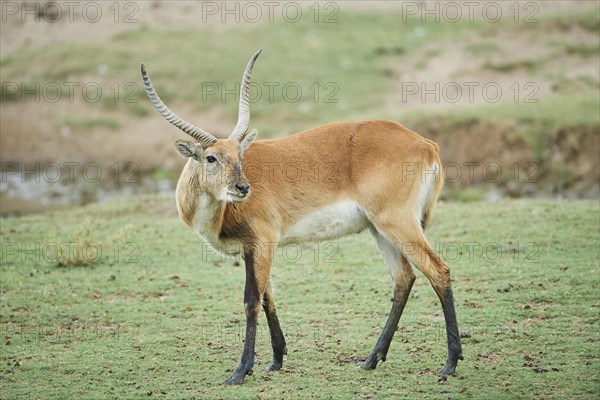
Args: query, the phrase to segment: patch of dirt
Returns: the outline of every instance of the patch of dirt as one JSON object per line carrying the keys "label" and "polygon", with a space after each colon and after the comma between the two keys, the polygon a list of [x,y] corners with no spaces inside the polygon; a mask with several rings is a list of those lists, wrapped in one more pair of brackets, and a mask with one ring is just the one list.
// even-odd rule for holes
{"label": "patch of dirt", "polygon": [[339,356],[338,354],[338,362],[337,360],[338,365],[353,364],[359,364],[364,362],[368,359],[367,358],[366,356],[360,356],[355,354],[351,356],[344,356],[340,354]]}
{"label": "patch of dirt", "polygon": [[420,109],[448,111],[480,104],[540,100],[554,93],[565,82],[581,80],[598,80],[598,57],[581,58],[581,54],[565,52],[564,46],[600,46],[600,39],[598,35],[576,26],[566,30],[538,29],[537,24],[533,26],[524,25],[512,30],[499,29],[480,37],[475,35],[460,43],[440,43],[423,48],[420,56],[407,60],[401,56],[386,63],[386,72],[396,78],[395,89],[387,97],[387,108],[392,112],[400,110],[407,112]]}
{"label": "patch of dirt", "polygon": [[[553,174],[560,174],[566,172],[571,175],[572,184],[574,188],[597,186],[600,181],[600,159],[598,156],[598,149],[600,149],[600,132],[598,127],[569,126],[560,129],[547,135],[546,140],[546,145],[544,149],[544,158],[550,166],[555,166]],[[552,180],[558,185],[562,183],[566,184],[565,180],[555,175]],[[564,190],[569,188],[561,187],[557,187],[556,190]]]}
{"label": "patch of dirt", "polygon": [[[534,160],[533,155],[528,145],[523,139],[510,137],[510,127],[500,127],[490,122],[475,120],[450,125],[446,119],[436,118],[419,124],[413,128],[424,136],[436,141],[440,147],[441,157],[446,169],[447,178],[458,183],[462,186],[484,182],[487,178],[483,170],[492,163],[499,165],[503,170],[516,163],[524,164]],[[473,172],[468,172],[471,167]]]}
{"label": "patch of dirt", "polygon": [[[2,118],[0,122],[0,156],[4,162],[16,161],[30,165],[39,161],[42,165],[53,162],[61,163],[70,162],[94,162],[107,169],[115,163],[134,162],[141,172],[162,168],[181,170],[186,161],[175,153],[174,141],[185,136],[169,124],[156,111],[144,118],[132,116],[120,115],[117,120],[121,127],[115,131],[104,127],[94,127],[89,129],[61,127],[61,121],[71,116],[83,116],[87,119],[102,118],[107,113],[103,108],[76,98],[73,103],[59,102],[50,105],[44,102],[6,103],[2,104]],[[222,108],[215,108],[202,113],[195,110],[186,103],[175,102],[172,107],[180,115],[219,137],[225,137],[235,125],[236,115],[224,116]]]}
{"label": "patch of dirt", "polygon": [[[490,122],[477,120],[454,123],[442,118],[433,118],[411,127],[424,136],[436,141],[439,145],[448,184],[460,187],[488,183],[493,183],[505,188],[508,195],[528,195],[541,190],[549,194],[567,191],[580,192],[593,197],[598,195],[600,178],[600,160],[597,155],[600,144],[600,127],[584,126],[570,126],[546,132],[543,139],[543,153],[540,160],[529,142],[513,134],[513,123],[509,120],[502,126]],[[521,169],[516,176],[515,164]]]}

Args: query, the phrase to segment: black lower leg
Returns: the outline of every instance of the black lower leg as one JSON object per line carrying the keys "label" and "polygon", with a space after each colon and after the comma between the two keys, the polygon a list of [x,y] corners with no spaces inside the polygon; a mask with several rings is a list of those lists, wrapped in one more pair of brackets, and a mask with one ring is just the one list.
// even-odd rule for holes
{"label": "black lower leg", "polygon": [[452,289],[449,283],[445,288],[443,294],[439,295],[442,306],[445,319],[448,347],[448,357],[445,367],[438,373],[441,375],[450,375],[454,374],[458,360],[463,360],[462,348],[459,333],[457,322]]}
{"label": "black lower leg", "polygon": [[264,369],[267,371],[274,371],[279,370],[282,366],[284,354],[287,354],[286,342],[282,331],[279,322],[276,312],[273,310],[269,310],[267,306],[264,307],[270,332],[272,348],[273,350],[273,359],[270,365]]}
{"label": "black lower leg", "polygon": [[373,350],[365,362],[360,367],[364,369],[374,369],[379,361],[385,361],[393,336],[398,326],[399,321],[407,301],[409,294],[414,282],[414,276],[402,287],[396,286],[394,293],[392,308],[385,326]]}
{"label": "black lower leg", "polygon": [[227,384],[242,384],[246,375],[252,374],[252,368],[254,364],[255,341],[256,333],[256,324],[257,320],[256,316],[257,312],[254,312],[254,316],[247,315],[246,333],[245,336],[244,348],[241,360],[234,372],[224,383]]}
{"label": "black lower leg", "polygon": [[246,272],[246,280],[244,296],[244,301],[246,312],[246,329],[243,353],[239,364],[232,375],[223,383],[228,384],[242,384],[246,375],[251,374],[254,363],[256,330],[257,328],[257,316],[260,309],[260,298],[254,273],[254,261],[251,252],[245,254]]}

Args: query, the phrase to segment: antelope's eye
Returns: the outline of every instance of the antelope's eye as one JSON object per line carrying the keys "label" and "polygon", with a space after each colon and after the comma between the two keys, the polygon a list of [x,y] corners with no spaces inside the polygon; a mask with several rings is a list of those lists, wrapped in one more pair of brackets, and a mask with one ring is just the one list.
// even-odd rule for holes
{"label": "antelope's eye", "polygon": [[213,163],[217,161],[215,157],[210,155],[205,158],[208,163]]}

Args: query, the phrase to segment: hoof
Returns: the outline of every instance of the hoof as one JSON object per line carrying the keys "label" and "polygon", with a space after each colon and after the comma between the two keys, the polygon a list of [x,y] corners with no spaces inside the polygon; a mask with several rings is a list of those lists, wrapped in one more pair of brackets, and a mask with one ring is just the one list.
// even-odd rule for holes
{"label": "hoof", "polygon": [[379,361],[385,362],[386,358],[383,354],[381,354],[378,352],[373,352],[359,368],[366,370],[371,370],[376,368]]}
{"label": "hoof", "polygon": [[364,370],[372,370],[376,368],[377,364],[378,363],[375,363],[367,361],[357,367],[358,368]]}
{"label": "hoof", "polygon": [[464,360],[464,357],[462,353],[462,349],[459,344],[458,348],[453,348],[449,347],[448,353],[448,357],[445,365],[443,369],[438,372],[438,375],[443,376],[447,376],[454,375],[457,364],[459,360]]}
{"label": "hoof", "polygon": [[447,362],[444,368],[438,372],[438,375],[443,376],[447,376],[454,375],[456,367],[458,360],[463,360],[464,358],[461,353],[461,355],[457,356],[457,357],[456,361],[452,362],[448,361]]}
{"label": "hoof", "polygon": [[223,382],[224,385],[239,385],[244,383],[244,376],[235,375],[235,374]]}
{"label": "hoof", "polygon": [[244,383],[245,375],[249,375],[253,372],[251,370],[245,373],[241,371],[236,370],[231,376],[231,377],[224,381],[223,384],[228,385],[239,385]]}
{"label": "hoof", "polygon": [[438,372],[438,375],[441,376],[447,376],[454,375],[455,371],[455,367],[453,367],[445,366],[443,369]]}
{"label": "hoof", "polygon": [[279,363],[272,362],[271,364],[266,367],[263,371],[267,372],[271,372],[280,370],[283,364]]}

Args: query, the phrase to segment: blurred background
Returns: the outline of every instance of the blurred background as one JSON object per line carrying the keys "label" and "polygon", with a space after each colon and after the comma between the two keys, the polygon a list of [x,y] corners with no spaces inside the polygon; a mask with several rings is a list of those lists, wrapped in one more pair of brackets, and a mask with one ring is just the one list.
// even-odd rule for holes
{"label": "blurred background", "polygon": [[184,161],[175,153],[173,143],[185,135],[171,126],[152,109],[141,84],[139,64],[143,60],[161,97],[178,115],[222,138],[235,127],[240,76],[249,58],[258,47],[264,50],[253,71],[251,127],[258,128],[262,138],[276,138],[336,120],[393,119],[439,143],[446,172],[445,199],[454,201],[495,200],[506,197],[600,198],[600,10],[598,1],[422,2],[418,1],[280,2],[152,1],[135,2],[0,2],[1,7],[0,48],[1,114],[0,156],[1,160],[0,213],[5,215],[41,212],[149,192],[172,193]]}

